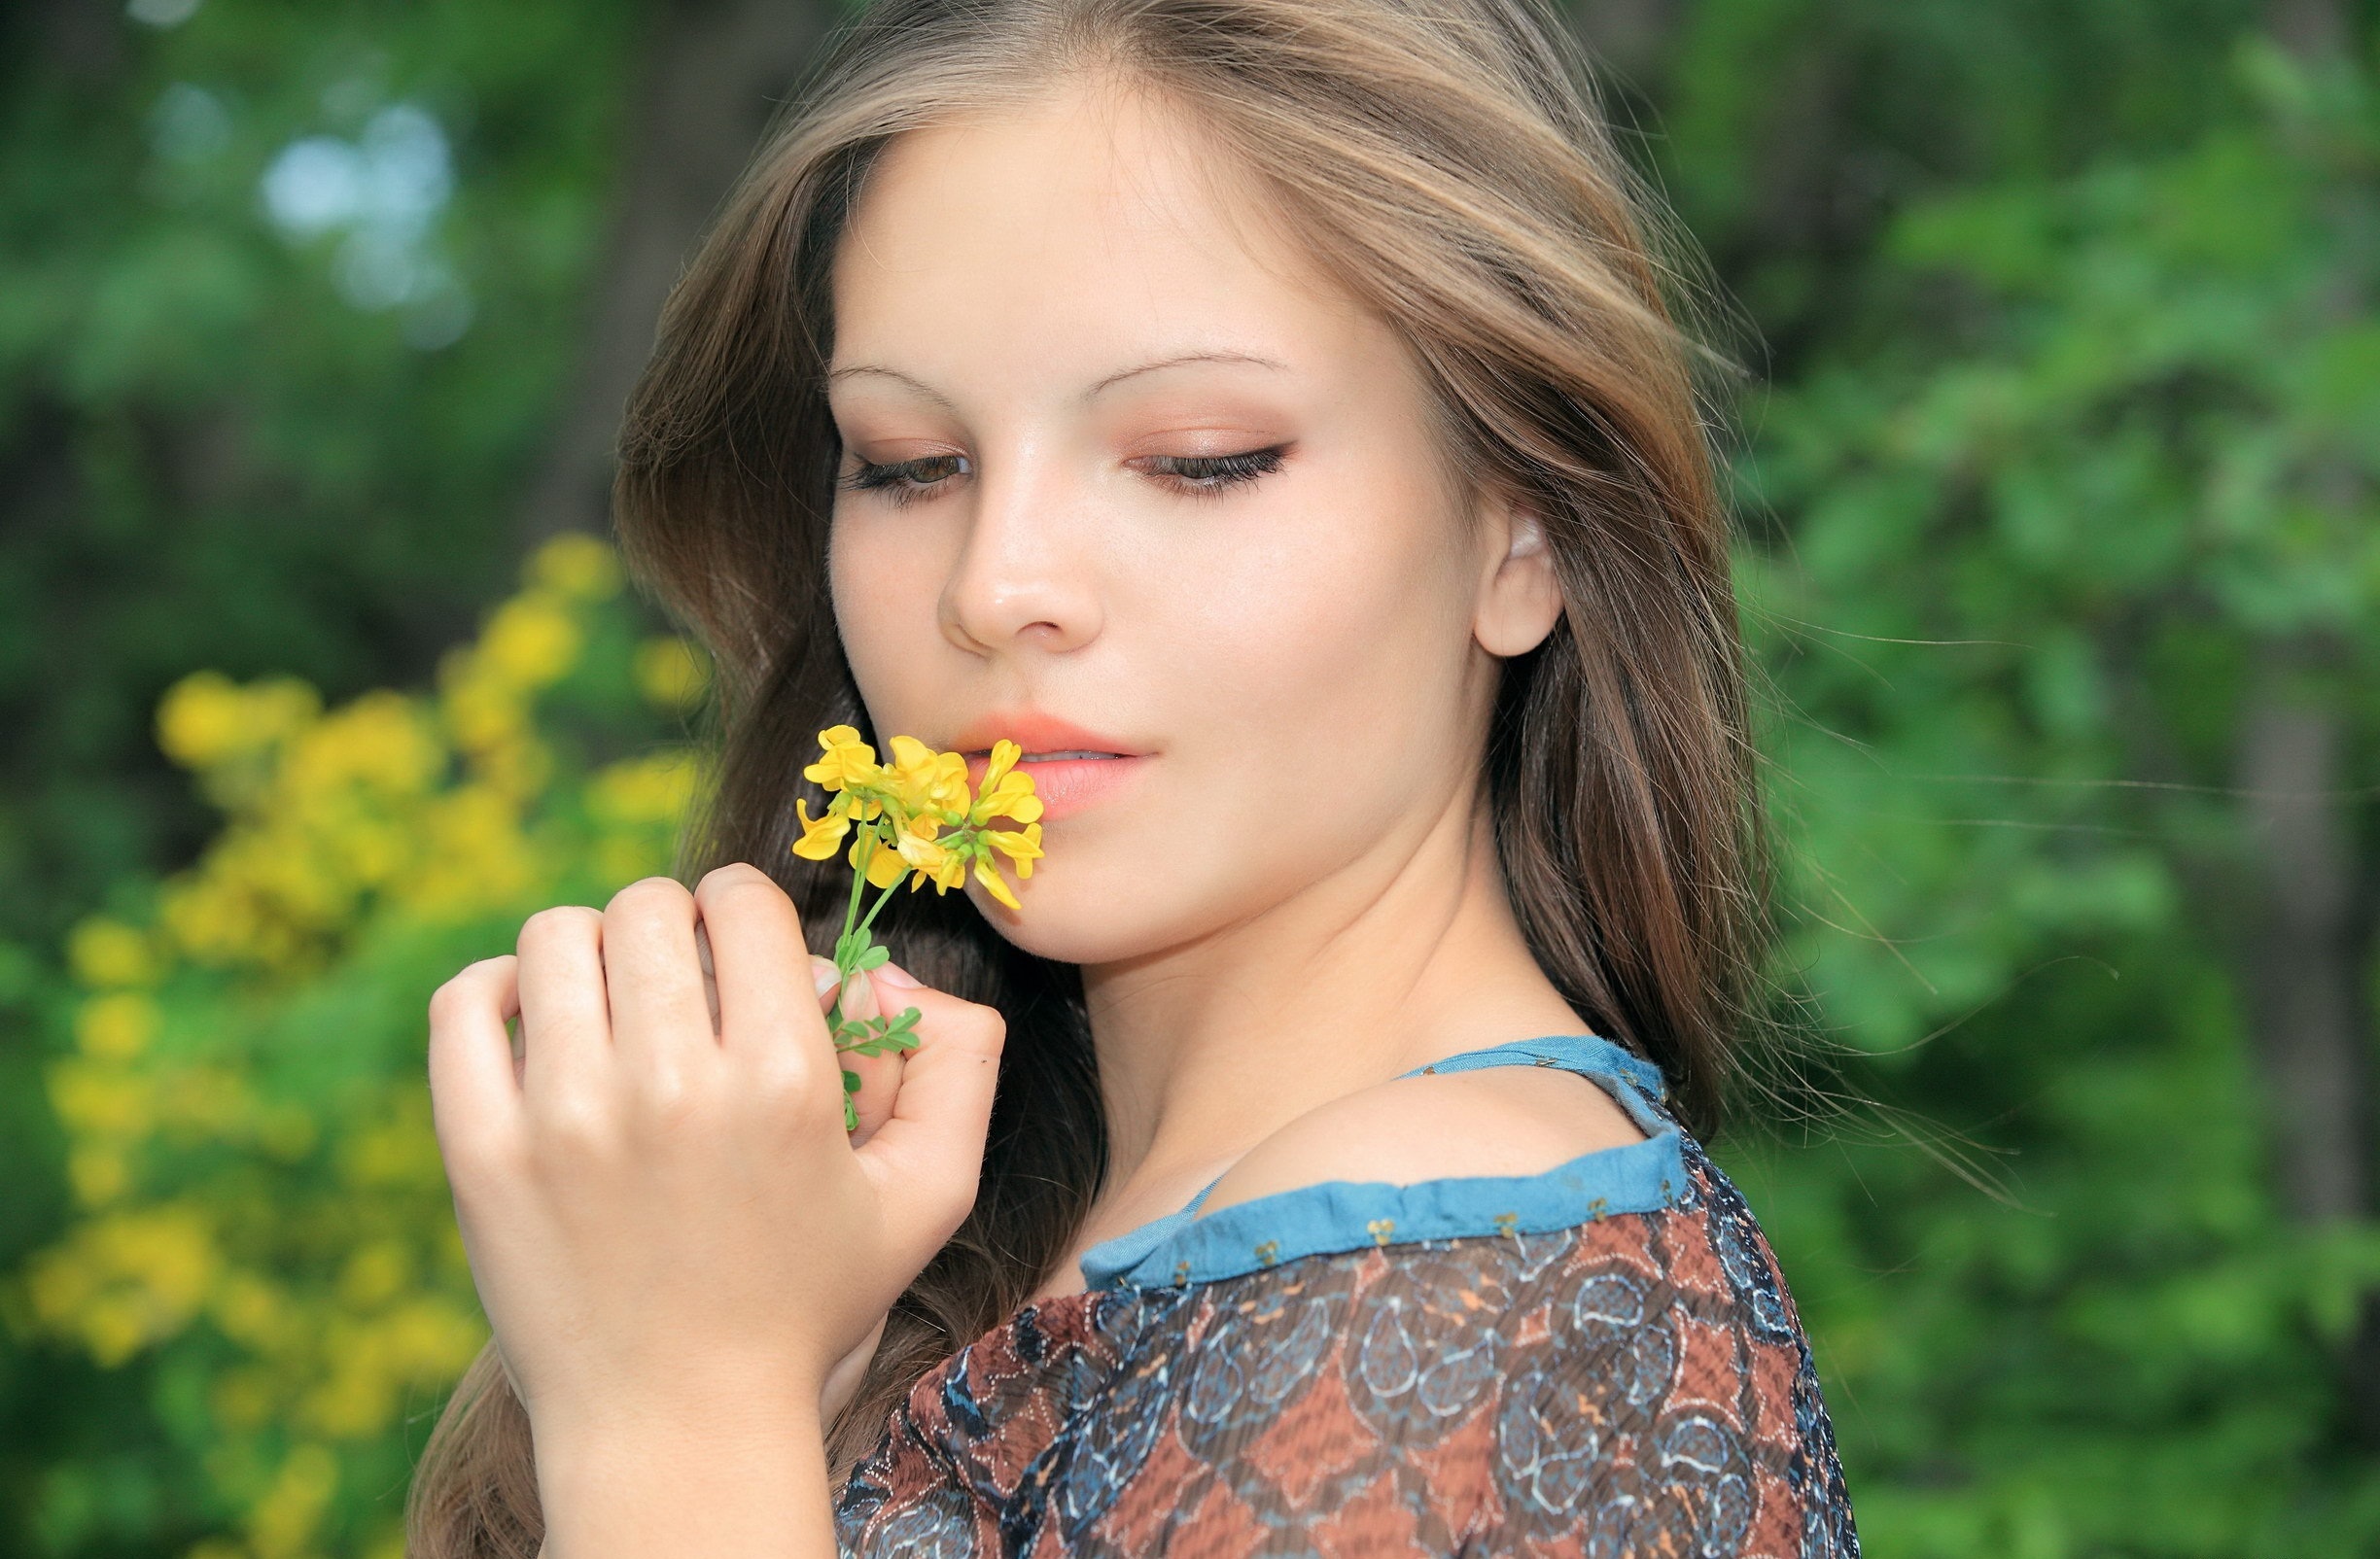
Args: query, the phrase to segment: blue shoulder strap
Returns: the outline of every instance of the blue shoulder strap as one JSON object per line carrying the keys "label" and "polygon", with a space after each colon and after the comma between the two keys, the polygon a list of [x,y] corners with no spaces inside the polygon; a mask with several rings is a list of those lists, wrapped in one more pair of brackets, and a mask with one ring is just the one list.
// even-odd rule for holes
{"label": "blue shoulder strap", "polygon": [[1585,1075],[1609,1077],[1629,1084],[1638,1091],[1658,1100],[1666,1096],[1665,1081],[1658,1067],[1600,1036],[1579,1033],[1545,1035],[1461,1052],[1398,1075],[1407,1076],[1462,1071],[1501,1065],[1530,1064],[1558,1067]]}
{"label": "blue shoulder strap", "polygon": [[[1461,1052],[1396,1075],[1400,1078],[1522,1064],[1557,1067],[1583,1075],[1613,1078],[1659,1101],[1668,1094],[1662,1074],[1656,1066],[1597,1035],[1579,1033],[1538,1036]],[[1201,1189],[1193,1198],[1169,1219],[1185,1220],[1194,1216],[1223,1177],[1219,1176]],[[1623,1102],[1639,1126],[1651,1132],[1662,1125],[1624,1097]]]}

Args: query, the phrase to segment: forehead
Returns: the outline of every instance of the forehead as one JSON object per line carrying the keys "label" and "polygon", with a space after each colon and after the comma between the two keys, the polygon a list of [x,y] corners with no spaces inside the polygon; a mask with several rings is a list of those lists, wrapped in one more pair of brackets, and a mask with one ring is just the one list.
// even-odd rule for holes
{"label": "forehead", "polygon": [[955,371],[989,355],[1047,368],[1069,367],[1098,376],[1160,336],[1172,348],[1288,351],[1301,340],[1313,355],[1348,352],[1366,329],[1359,311],[1286,230],[1258,182],[1245,176],[1190,113],[1157,93],[1086,83],[1026,103],[973,114],[899,135],[876,161],[834,260],[836,359],[847,362],[897,354],[922,372]]}

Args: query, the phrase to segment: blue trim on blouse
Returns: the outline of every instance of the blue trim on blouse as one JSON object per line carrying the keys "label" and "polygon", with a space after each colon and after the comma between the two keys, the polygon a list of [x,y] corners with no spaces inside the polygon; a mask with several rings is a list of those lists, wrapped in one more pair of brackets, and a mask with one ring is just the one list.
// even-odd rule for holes
{"label": "blue trim on blouse", "polygon": [[1620,1213],[1652,1211],[1673,1204],[1686,1186],[1679,1126],[1653,1101],[1667,1096],[1660,1069],[1599,1036],[1582,1033],[1540,1036],[1460,1053],[1399,1076],[1521,1064],[1554,1065],[1591,1078],[1605,1088],[1648,1135],[1640,1142],[1594,1150],[1535,1175],[1445,1177],[1413,1183],[1328,1181],[1265,1195],[1196,1216],[1220,1175],[1182,1208],[1086,1250],[1078,1263],[1088,1288],[1159,1287],[1229,1277],[1301,1257],[1394,1243],[1478,1234],[1546,1232]]}

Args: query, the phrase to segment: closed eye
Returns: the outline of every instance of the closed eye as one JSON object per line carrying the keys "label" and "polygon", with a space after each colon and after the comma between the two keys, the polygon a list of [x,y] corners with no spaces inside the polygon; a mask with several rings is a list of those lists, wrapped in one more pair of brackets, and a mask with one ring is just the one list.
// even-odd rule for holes
{"label": "closed eye", "polygon": [[839,478],[839,484],[847,490],[880,492],[894,503],[904,503],[925,496],[970,469],[969,462],[963,455],[942,454],[898,462],[878,464],[857,459],[854,469]]}
{"label": "closed eye", "polygon": [[[1288,446],[1284,444],[1216,456],[1147,455],[1127,463],[1177,492],[1192,496],[1215,495],[1279,469]],[[838,479],[845,490],[878,492],[896,504],[912,502],[971,471],[971,463],[963,455],[946,454],[880,464],[858,459],[853,469]]]}
{"label": "closed eye", "polygon": [[1278,470],[1288,446],[1284,444],[1217,456],[1183,456],[1164,455],[1141,457],[1128,464],[1161,479],[1165,485],[1187,495],[1212,495]]}

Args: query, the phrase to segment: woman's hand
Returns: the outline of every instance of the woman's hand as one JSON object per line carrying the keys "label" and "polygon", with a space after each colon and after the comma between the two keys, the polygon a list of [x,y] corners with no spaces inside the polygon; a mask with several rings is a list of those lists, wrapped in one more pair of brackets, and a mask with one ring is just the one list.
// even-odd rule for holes
{"label": "woman's hand", "polygon": [[[515,954],[470,965],[431,999],[430,1067],[435,1122],[472,1274],[501,1351],[539,1438],[629,1433],[817,1431],[829,1376],[847,1393],[851,1356],[871,1344],[892,1300],[956,1229],[973,1202],[1004,1023],[994,1010],[874,973],[888,1006],[919,1006],[918,1049],[866,1065],[862,1136],[844,1134],[841,1079],[794,907],[765,873],[740,864],[710,873],[693,892],[657,877],[624,887],[605,910],[551,908],[525,922]],[[698,923],[716,967],[717,1028],[709,1012]],[[516,1014],[522,1026],[517,1059],[506,1029]]]}

